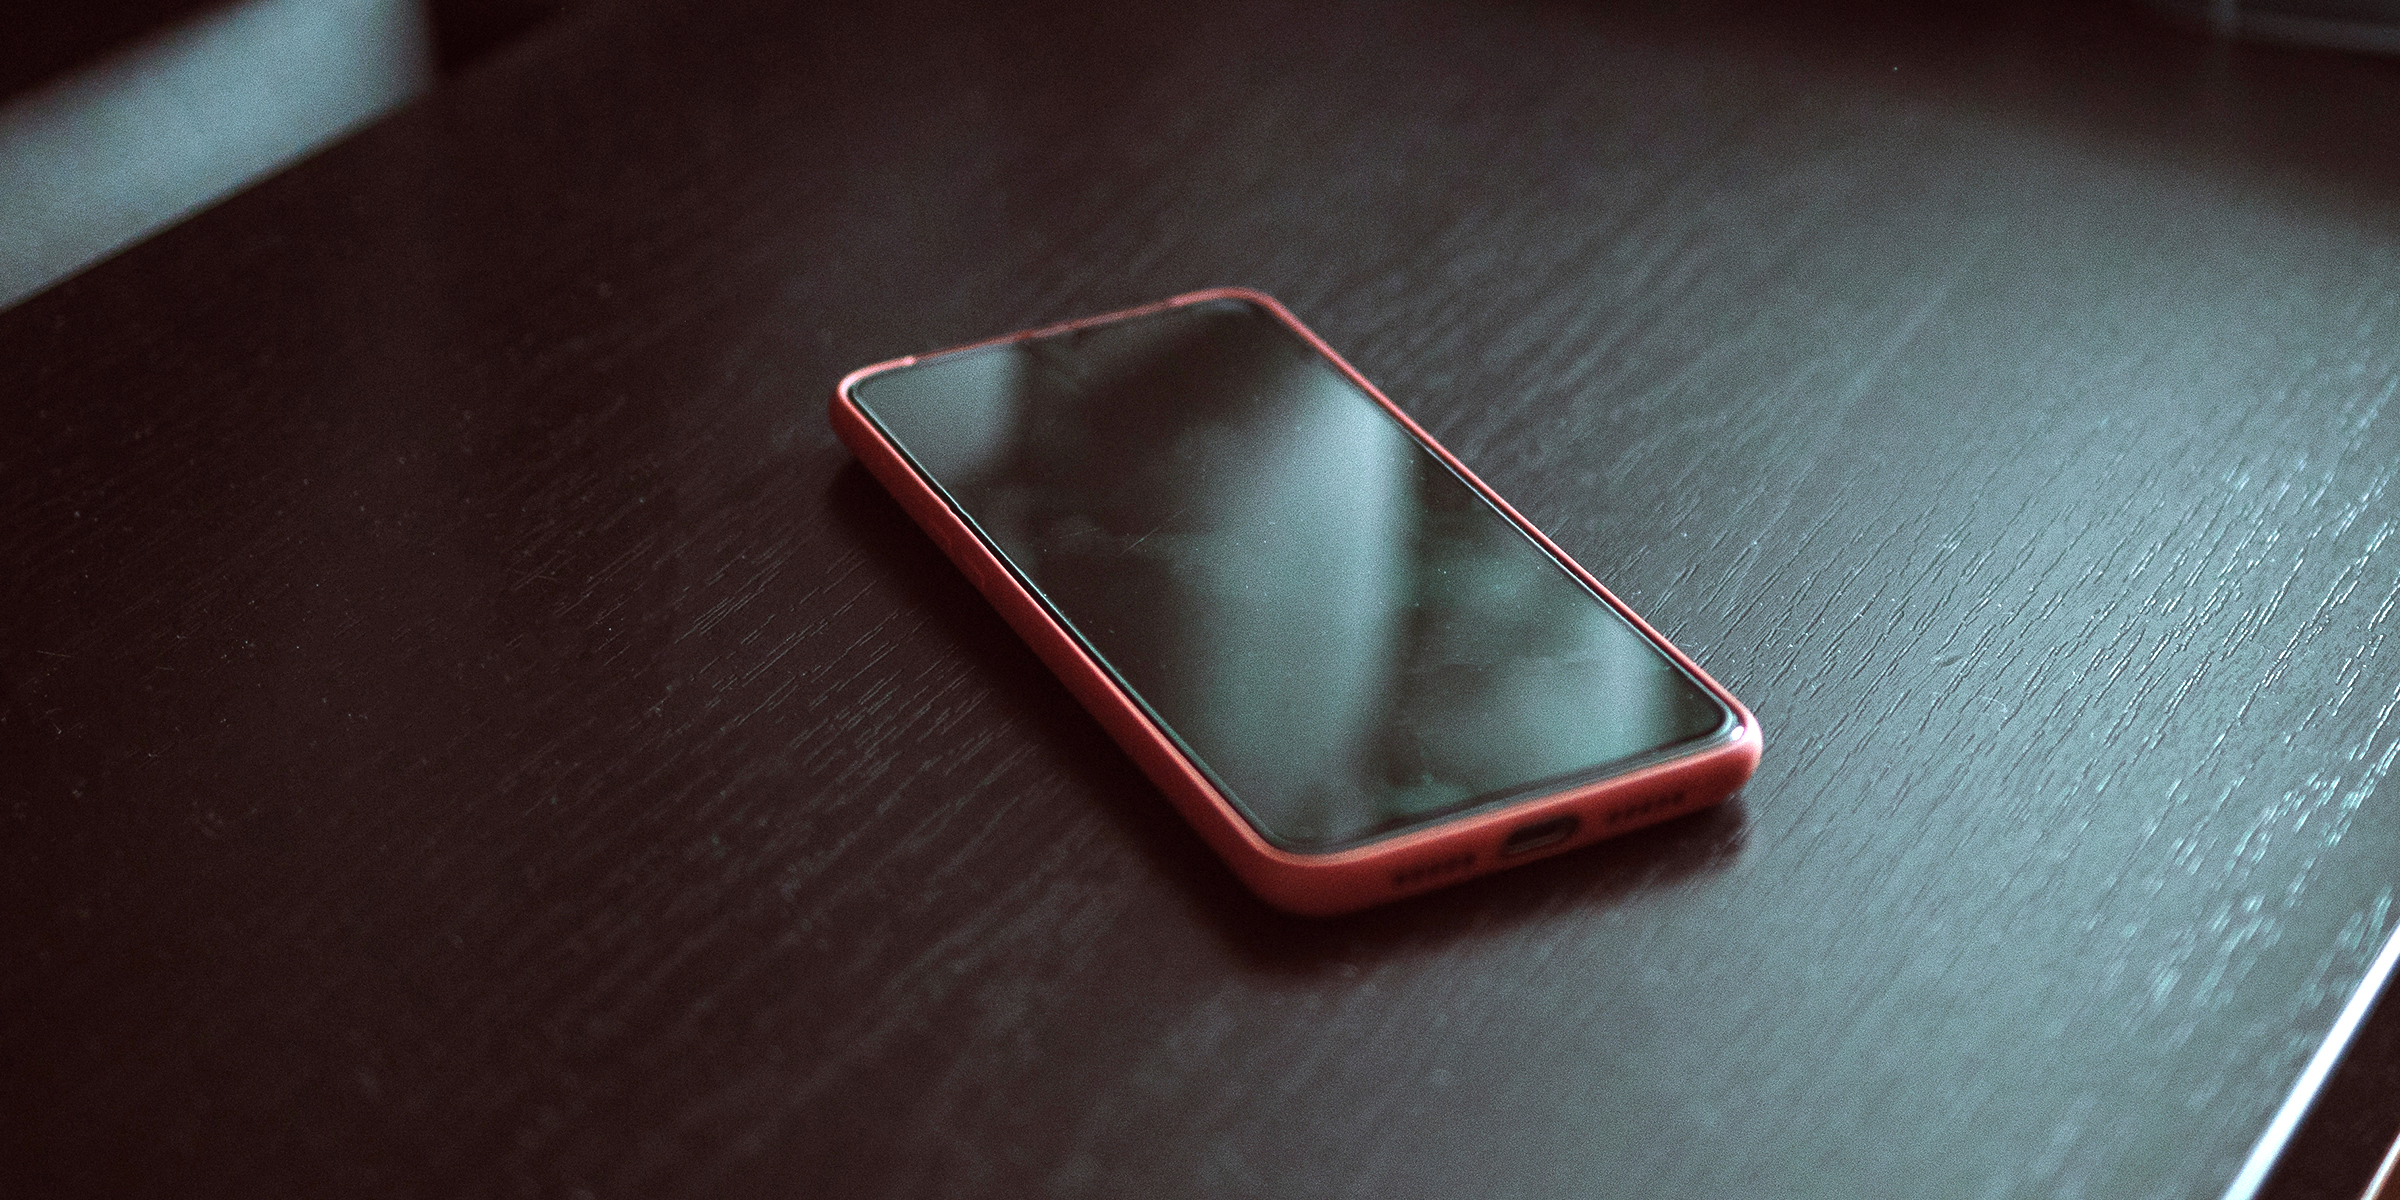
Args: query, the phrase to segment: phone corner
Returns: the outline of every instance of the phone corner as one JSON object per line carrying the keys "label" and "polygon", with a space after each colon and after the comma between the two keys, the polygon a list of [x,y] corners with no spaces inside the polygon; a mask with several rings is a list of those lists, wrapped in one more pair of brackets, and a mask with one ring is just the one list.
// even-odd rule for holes
{"label": "phone corner", "polygon": [[894,359],[882,361],[857,368],[843,375],[833,386],[830,403],[834,411],[838,412],[846,408],[855,408],[856,402],[853,393],[857,385],[872,376],[914,364],[920,356],[910,355]]}
{"label": "phone corner", "polygon": [[1180,305],[1218,300],[1235,300],[1258,305],[1288,320],[1295,320],[1287,306],[1265,291],[1245,285],[1226,285],[1187,292],[1176,296],[1168,303]]}
{"label": "phone corner", "polygon": [[1734,765],[1732,784],[1725,790],[1728,797],[1743,787],[1754,774],[1763,757],[1764,746],[1763,729],[1753,714],[1737,702],[1736,711],[1741,724],[1731,746]]}
{"label": "phone corner", "polygon": [[1737,702],[1735,707],[1738,723],[1726,740],[1713,749],[1702,754],[1683,771],[1685,789],[1696,796],[1706,796],[1705,802],[1693,805],[1688,811],[1694,811],[1724,803],[1742,790],[1754,775],[1763,755],[1763,737],[1756,719]]}

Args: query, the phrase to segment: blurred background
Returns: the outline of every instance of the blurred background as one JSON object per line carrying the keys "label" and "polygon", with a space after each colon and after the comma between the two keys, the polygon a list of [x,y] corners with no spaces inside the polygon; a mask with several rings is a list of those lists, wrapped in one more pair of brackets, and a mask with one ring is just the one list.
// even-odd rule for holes
{"label": "blurred background", "polygon": [[[389,111],[444,77],[458,75],[539,25],[579,5],[579,0],[94,0],[87,4],[29,7],[11,16],[9,37],[0,43],[0,236],[0,309],[12,304]],[[2251,39],[2364,53],[2400,53],[2400,0],[2120,0],[2194,36]]]}
{"label": "blurred background", "polygon": [[26,5],[12,12],[0,48],[0,258],[0,308],[11,304],[404,103],[443,76],[456,75],[572,5],[575,0],[242,0],[229,4],[190,0],[92,0],[72,5]]}

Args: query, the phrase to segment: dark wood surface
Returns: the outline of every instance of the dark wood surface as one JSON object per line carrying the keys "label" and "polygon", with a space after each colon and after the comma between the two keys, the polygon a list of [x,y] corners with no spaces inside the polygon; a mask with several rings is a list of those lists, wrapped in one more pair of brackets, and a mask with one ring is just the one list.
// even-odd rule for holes
{"label": "dark wood surface", "polygon": [[[581,11],[350,141],[0,317],[0,954],[0,1159],[18,1194],[2205,1197],[2223,1192],[2396,922],[2400,547],[2400,63],[2203,41],[2111,7],[1410,5],[821,8],[756,0]],[[1473,885],[1336,922],[1283,917],[1252,901],[826,431],[825,392],[860,363],[1225,282],[1271,290],[1758,711],[1768,739],[1760,773],[1726,808]]]}

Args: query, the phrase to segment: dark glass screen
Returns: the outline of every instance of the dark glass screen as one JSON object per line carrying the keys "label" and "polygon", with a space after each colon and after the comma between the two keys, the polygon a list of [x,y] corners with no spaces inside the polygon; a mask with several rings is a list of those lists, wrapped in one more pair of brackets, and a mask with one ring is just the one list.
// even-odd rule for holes
{"label": "dark glass screen", "polygon": [[1732,714],[1273,314],[1245,301],[1208,300],[1056,335],[940,355],[860,381],[852,396],[1271,841],[1299,851],[1331,850],[1502,800],[1587,779],[1728,731]]}

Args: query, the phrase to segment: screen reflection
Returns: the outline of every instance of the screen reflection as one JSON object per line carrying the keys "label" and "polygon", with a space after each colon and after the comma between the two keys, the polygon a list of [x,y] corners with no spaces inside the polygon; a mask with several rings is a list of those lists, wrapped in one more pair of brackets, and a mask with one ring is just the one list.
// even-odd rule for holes
{"label": "screen reflection", "polygon": [[1732,715],[1270,312],[1240,300],[1211,300],[1066,333],[937,356],[860,381],[852,396],[1271,840],[1297,850],[1324,851],[1606,770],[1724,732]]}

